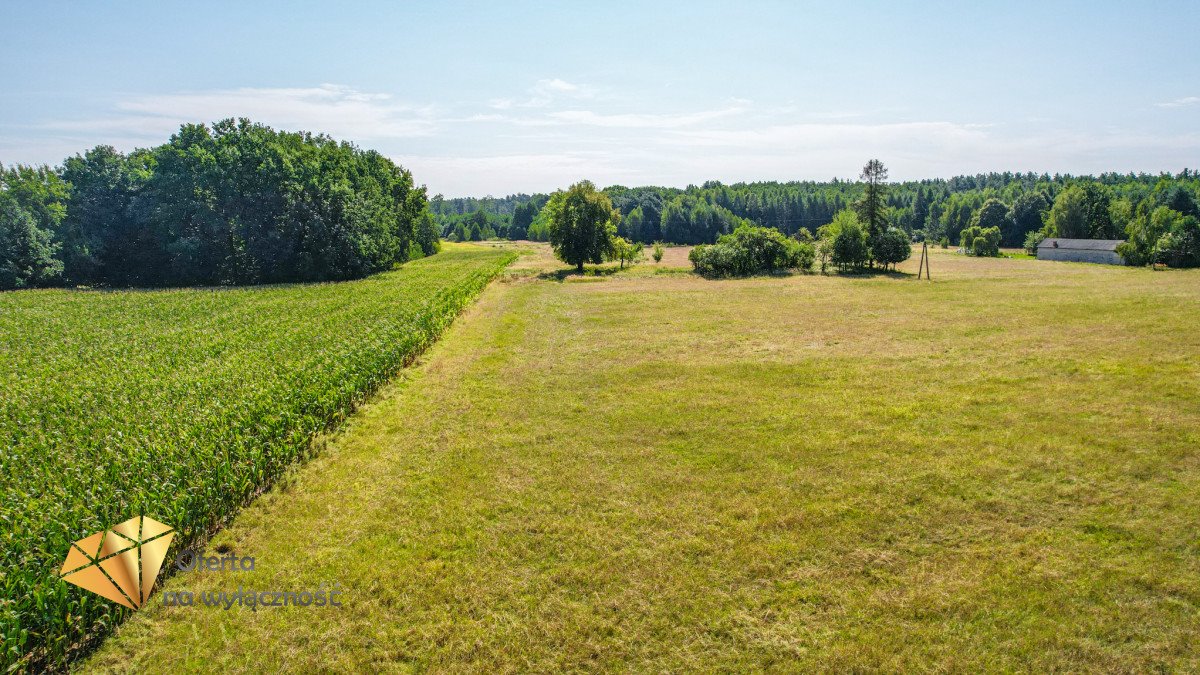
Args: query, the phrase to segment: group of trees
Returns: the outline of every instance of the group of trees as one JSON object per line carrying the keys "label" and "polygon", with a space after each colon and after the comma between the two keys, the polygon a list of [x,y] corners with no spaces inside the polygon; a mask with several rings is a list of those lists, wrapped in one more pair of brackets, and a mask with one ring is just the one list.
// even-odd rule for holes
{"label": "group of trees", "polygon": [[[603,190],[622,217],[616,234],[637,242],[664,241],[681,244],[711,243],[747,224],[774,228],[790,236],[816,233],[843,212],[853,210],[864,229],[868,251],[861,265],[872,265],[871,241],[894,229],[912,240],[962,244],[964,231],[970,229],[964,249],[975,254],[975,239],[983,238],[979,254],[997,255],[1000,247],[1018,247],[1046,236],[1128,239],[1142,243],[1152,234],[1158,235],[1126,259],[1136,261],[1153,259],[1166,213],[1151,223],[1153,210],[1165,205],[1179,215],[1174,236],[1165,242],[1162,255],[1180,262],[1189,258],[1187,219],[1200,189],[1200,175],[1187,169],[1176,175],[1116,174],[1077,177],[1065,175],[998,173],[933,180],[886,183],[886,170],[876,180],[865,174],[857,181],[726,184],[712,181],[685,189],[613,186]],[[489,213],[497,237],[546,239],[545,219],[539,213],[546,195],[515,195],[499,199],[442,201],[443,221],[479,210]],[[517,207],[533,204],[533,212],[521,218],[532,224],[505,230],[504,223],[516,223]]]}
{"label": "group of trees", "polygon": [[61,168],[17,166],[0,170],[0,288],[58,285],[159,286],[236,284],[347,279],[361,277],[437,251],[439,233],[422,187],[415,186],[411,174],[375,151],[365,151],[322,135],[281,132],[245,120],[228,119],[211,125],[185,124],[165,145],[124,154],[104,145],[66,160]]}
{"label": "group of trees", "polygon": [[[776,228],[755,225],[747,219],[733,217],[734,228],[718,235],[714,243],[698,243],[688,256],[696,271],[707,276],[737,276],[791,269],[810,270],[819,254],[823,273],[830,262],[845,270],[877,265],[887,270],[911,256],[911,242],[908,233],[890,225],[887,216],[887,170],[879,160],[871,160],[864,168],[861,176],[866,186],[858,202],[834,215],[832,222],[818,229],[819,242],[803,227],[791,238]],[[558,256],[582,273],[585,262],[598,263],[608,260],[620,260],[622,264],[641,254],[641,242],[633,242],[619,235],[624,218],[607,193],[596,190],[593,184],[583,181],[551,196],[539,216],[548,222],[549,240]],[[673,201],[663,211],[663,223],[672,219]],[[699,213],[716,214],[716,209],[695,209]],[[632,213],[644,213],[644,204],[638,204]],[[660,248],[656,243],[656,259],[661,258]]]}
{"label": "group of trees", "polygon": [[535,224],[535,220],[550,197],[544,194],[530,195],[520,194],[502,198],[456,198],[448,200],[436,195],[430,202],[430,210],[436,220],[442,237],[452,241],[478,241],[496,238],[514,240],[547,241],[548,234],[545,221]]}
{"label": "group of trees", "polygon": [[[849,208],[836,213],[831,222],[818,228],[816,248],[821,264],[821,273],[825,272],[830,262],[843,271],[878,265],[886,269],[911,257],[911,239],[909,234],[891,224],[886,204],[888,195],[887,170],[880,160],[872,159],[865,165],[860,177],[864,184],[861,198]],[[806,229],[798,230],[800,239],[811,239]]]}

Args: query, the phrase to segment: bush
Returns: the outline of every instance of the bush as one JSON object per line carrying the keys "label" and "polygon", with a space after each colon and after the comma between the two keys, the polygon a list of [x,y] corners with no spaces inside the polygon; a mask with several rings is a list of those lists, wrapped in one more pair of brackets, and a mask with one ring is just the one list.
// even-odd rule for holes
{"label": "bush", "polygon": [[[977,226],[972,226],[964,229],[961,234],[960,244],[964,253],[984,257],[999,256],[999,245],[1001,238],[1001,233],[998,227],[981,228]],[[982,245],[976,245],[976,240],[982,238],[984,241]]]}
{"label": "bush", "polygon": [[1188,216],[1179,219],[1175,222],[1170,231],[1162,235],[1157,242],[1153,251],[1153,262],[1167,265],[1174,268],[1185,268],[1200,267],[1200,220],[1193,216]]}
{"label": "bush", "polygon": [[627,263],[632,264],[644,258],[643,252],[644,246],[641,242],[632,242],[622,237],[614,237],[613,240],[611,254],[611,259],[619,261],[622,270]]}
{"label": "bush", "polygon": [[833,238],[832,247],[831,261],[841,269],[860,268],[866,264],[869,254],[866,233],[856,220],[847,220],[839,229]]}
{"label": "bush", "polygon": [[889,264],[893,266],[911,257],[911,245],[908,235],[903,231],[895,228],[891,228],[880,235],[874,243],[873,250],[874,259],[886,269]]}
{"label": "bush", "polygon": [[1040,230],[1036,230],[1028,233],[1024,241],[1023,247],[1026,252],[1032,255],[1036,255],[1038,247],[1045,238],[1045,234]]}
{"label": "bush", "polygon": [[812,244],[803,244],[787,237],[775,229],[743,224],[732,233],[721,236],[715,244],[695,246],[688,257],[700,275],[717,277],[740,276],[772,272],[792,268],[811,269],[815,256],[815,249]]}
{"label": "bush", "polygon": [[941,249],[948,249],[949,245],[949,239],[946,237],[942,237],[939,242]]}
{"label": "bush", "polygon": [[657,263],[661,262],[664,255],[664,248],[662,242],[655,242],[653,246],[653,250],[652,254],[653,260]]}

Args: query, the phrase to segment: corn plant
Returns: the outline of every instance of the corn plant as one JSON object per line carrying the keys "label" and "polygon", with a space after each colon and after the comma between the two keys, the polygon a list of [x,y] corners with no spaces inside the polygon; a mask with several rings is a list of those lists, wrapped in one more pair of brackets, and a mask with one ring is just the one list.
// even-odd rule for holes
{"label": "corn plant", "polygon": [[378,386],[430,345],[457,315],[514,256],[490,249],[456,248],[387,273],[352,282],[260,287],[111,292],[46,290],[0,293],[0,670],[60,666],[122,619],[127,610],[62,581],[56,575],[71,542],[135,515],[150,514],[177,529],[178,550],[201,540],[311,449],[313,436],[337,423]]}

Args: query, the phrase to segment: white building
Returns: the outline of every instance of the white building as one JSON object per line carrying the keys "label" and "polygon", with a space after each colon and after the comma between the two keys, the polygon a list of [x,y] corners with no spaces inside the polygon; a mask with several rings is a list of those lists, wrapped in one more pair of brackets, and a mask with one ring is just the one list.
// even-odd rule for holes
{"label": "white building", "polygon": [[1123,240],[1070,239],[1058,238],[1047,238],[1040,243],[1037,250],[1037,259],[1042,260],[1050,260],[1084,262],[1121,265],[1125,264],[1123,257],[1115,251],[1117,246],[1125,241]]}

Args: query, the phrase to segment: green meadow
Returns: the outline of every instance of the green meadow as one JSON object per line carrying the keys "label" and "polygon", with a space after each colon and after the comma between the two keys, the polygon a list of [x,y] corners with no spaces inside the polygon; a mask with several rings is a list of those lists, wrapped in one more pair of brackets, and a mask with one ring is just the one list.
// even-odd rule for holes
{"label": "green meadow", "polygon": [[[521,255],[411,368],[405,369],[270,489],[239,512],[209,543],[209,553],[254,557],[255,571],[180,572],[165,580],[148,606],[126,620],[80,670],[363,671],[725,671],[729,670],[1140,671],[1200,669],[1200,541],[1195,522],[1200,502],[1200,273],[932,253],[933,281],[915,280],[917,255],[886,275],[781,275],[710,282],[687,272],[684,249],[623,271],[591,267],[584,276],[565,274],[543,246],[508,244]],[[161,598],[182,592],[313,589],[335,583],[344,591],[341,607],[166,607]],[[78,344],[52,322],[82,301],[65,295],[56,303],[37,302],[47,342],[66,355]],[[505,254],[465,244],[448,258],[491,269]],[[319,340],[277,338],[317,368]],[[360,354],[390,344],[390,335],[352,345]],[[251,389],[259,371],[226,378]]]}

